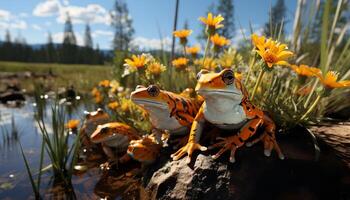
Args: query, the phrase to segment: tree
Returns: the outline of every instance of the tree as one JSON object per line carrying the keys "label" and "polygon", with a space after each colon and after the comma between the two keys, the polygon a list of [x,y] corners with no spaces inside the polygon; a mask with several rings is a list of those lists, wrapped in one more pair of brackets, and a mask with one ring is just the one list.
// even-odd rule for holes
{"label": "tree", "polygon": [[219,0],[218,6],[217,6],[216,10],[217,14],[221,14],[224,18],[224,27],[218,30],[218,33],[223,36],[229,39],[231,39],[233,38],[235,33],[234,14],[234,8],[233,1],[231,0]]}
{"label": "tree", "polygon": [[277,36],[277,35],[281,29],[281,35],[283,36],[285,32],[284,29],[284,24],[286,23],[285,19],[286,13],[286,8],[284,0],[277,0],[276,4],[271,8],[269,15],[270,15],[269,20],[265,25],[264,30],[264,34],[269,37]]}
{"label": "tree", "polygon": [[93,47],[93,43],[91,35],[91,30],[89,24],[86,24],[84,38],[84,45],[87,49],[88,48],[92,49]]}
{"label": "tree", "polygon": [[113,27],[115,31],[113,42],[113,46],[114,50],[125,51],[129,50],[128,49],[134,33],[134,30],[132,26],[132,20],[129,15],[129,10],[128,12],[127,4],[123,1],[125,0],[116,0],[114,6],[114,11],[111,12],[112,24]]}
{"label": "tree", "polygon": [[77,54],[76,38],[73,30],[73,26],[69,15],[67,12],[67,15],[64,28],[63,42],[61,52],[61,61],[64,63],[76,63],[78,59],[77,58]]}
{"label": "tree", "polygon": [[55,48],[53,42],[52,36],[50,32],[49,31],[48,36],[46,47],[46,58],[47,62],[52,63],[50,62],[55,62],[56,60],[55,52]]}
{"label": "tree", "polygon": [[5,35],[5,43],[11,43],[11,35],[8,29],[7,28]]}

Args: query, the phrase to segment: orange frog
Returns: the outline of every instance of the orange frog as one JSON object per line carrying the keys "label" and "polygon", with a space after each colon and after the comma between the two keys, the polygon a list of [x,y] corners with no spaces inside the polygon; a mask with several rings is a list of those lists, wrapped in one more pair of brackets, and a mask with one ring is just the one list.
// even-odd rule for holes
{"label": "orange frog", "polygon": [[101,108],[99,108],[95,111],[91,112],[84,111],[85,116],[85,120],[82,127],[80,131],[80,135],[82,139],[83,144],[87,146],[89,146],[91,145],[90,138],[93,132],[96,130],[97,126],[108,122],[110,121],[110,117],[109,117],[108,113],[104,112]]}
{"label": "orange frog", "polygon": [[[141,138],[135,129],[125,124],[117,122],[112,122],[97,126],[96,130],[93,133],[89,139],[94,143],[100,143],[104,152],[108,157],[109,161],[100,166],[108,168],[110,165],[119,161],[117,154],[126,152],[126,151],[131,140],[137,140]],[[120,160],[128,159],[125,154]],[[111,149],[114,148],[115,150]]]}
{"label": "orange frog", "polygon": [[183,135],[187,134],[196,115],[200,107],[203,100],[197,98],[196,99],[173,93],[168,91],[162,90],[156,85],[151,85],[147,87],[139,85],[131,94],[131,100],[136,104],[142,107],[148,112],[153,129],[152,131],[156,133],[157,140],[158,142],[162,132],[166,131],[170,133],[170,135]]}
{"label": "orange frog", "polygon": [[[230,162],[235,162],[235,151],[246,143],[248,147],[262,140],[264,144],[264,154],[269,157],[272,149],[275,149],[280,159],[285,159],[276,141],[275,134],[275,124],[272,119],[261,110],[252,104],[249,100],[247,91],[243,86],[239,77],[231,69],[225,69],[218,73],[210,72],[206,70],[202,70],[197,76],[198,81],[195,89],[199,95],[204,96],[204,101],[193,122],[190,133],[188,143],[171,156],[176,161],[186,154],[188,154],[187,163],[191,163],[191,157],[193,152],[198,149],[202,151],[208,150],[207,148],[199,144],[199,142],[203,129],[204,124],[206,121],[218,127],[218,128],[231,130],[240,129],[238,133],[226,138],[220,138],[222,141],[215,144],[210,148],[221,147],[220,151],[212,157],[215,159],[227,150],[231,150],[230,158]],[[261,126],[264,130],[262,135],[250,142],[247,142],[256,132]]]}

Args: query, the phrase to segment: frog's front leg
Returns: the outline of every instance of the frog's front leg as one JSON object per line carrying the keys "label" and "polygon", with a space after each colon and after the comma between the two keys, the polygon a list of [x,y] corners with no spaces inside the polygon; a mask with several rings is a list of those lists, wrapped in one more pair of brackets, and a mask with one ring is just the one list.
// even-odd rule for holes
{"label": "frog's front leg", "polygon": [[191,129],[189,139],[186,145],[170,156],[174,159],[172,160],[177,160],[179,159],[187,153],[188,155],[186,162],[186,163],[190,163],[191,161],[191,157],[194,151],[198,149],[202,151],[206,151],[208,149],[205,147],[200,145],[199,142],[200,138],[203,128],[205,120],[203,112],[203,105],[198,112],[195,118],[191,127]]}
{"label": "frog's front leg", "polygon": [[118,159],[116,155],[111,148],[103,143],[102,142],[102,147],[103,151],[107,156],[108,157],[108,161],[100,165],[100,166],[104,171],[104,169],[109,170],[112,165],[118,162]]}
{"label": "frog's front leg", "polygon": [[211,156],[215,159],[216,159],[222,155],[222,154],[228,150],[231,150],[230,159],[231,163],[235,162],[235,155],[236,149],[244,145],[245,141],[247,140],[254,135],[259,127],[263,124],[263,120],[260,118],[254,118],[256,119],[252,119],[248,122],[242,127],[237,135],[234,135],[226,138],[222,138],[223,141],[219,142],[215,144],[210,147],[211,148],[221,147],[221,148],[218,153],[217,153],[213,156]]}

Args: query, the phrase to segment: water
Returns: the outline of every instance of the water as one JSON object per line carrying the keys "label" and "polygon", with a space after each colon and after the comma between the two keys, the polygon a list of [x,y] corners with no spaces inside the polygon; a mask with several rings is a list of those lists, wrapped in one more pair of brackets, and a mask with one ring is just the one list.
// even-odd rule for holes
{"label": "water", "polygon": [[[0,105],[0,199],[34,199],[31,185],[26,170],[18,142],[21,142],[26,157],[32,170],[32,174],[37,174],[40,156],[40,149],[42,140],[39,128],[34,117],[35,106],[32,101],[27,101],[23,106],[15,108]],[[88,156],[81,154],[82,159],[78,160],[77,169],[89,169],[82,171],[76,171],[72,179],[73,190],[75,195],[78,199],[98,199],[102,198],[115,199],[133,199],[138,198],[142,189],[140,186],[139,180],[128,175],[139,167],[137,163],[132,163],[127,166],[119,166],[118,170],[102,171],[98,166],[106,160],[102,153],[96,153]],[[58,198],[63,197],[64,193],[63,187],[58,184],[54,184],[55,181],[50,170],[43,172],[40,192],[43,198]],[[86,106],[80,104],[72,109],[67,118],[70,119],[81,119]],[[51,107],[49,102],[45,110],[45,119],[51,119]],[[19,135],[11,134],[13,127],[13,122]],[[50,164],[47,155],[44,159],[44,167]],[[51,130],[50,123],[46,123],[47,128]],[[73,140],[75,135],[70,136]],[[4,134],[9,136],[4,138]]]}

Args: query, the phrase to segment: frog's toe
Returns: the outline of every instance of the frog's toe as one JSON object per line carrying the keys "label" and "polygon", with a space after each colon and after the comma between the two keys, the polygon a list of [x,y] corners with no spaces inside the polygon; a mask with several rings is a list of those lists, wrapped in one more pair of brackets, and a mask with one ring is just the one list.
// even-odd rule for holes
{"label": "frog's toe", "polygon": [[235,163],[236,159],[235,161],[235,157],[230,157],[230,161],[229,159],[230,163]]}
{"label": "frog's toe", "polygon": [[284,160],[285,158],[286,157],[282,154],[279,154],[279,157],[278,155],[279,159]]}
{"label": "frog's toe", "polygon": [[271,150],[267,149],[264,150],[264,155],[268,157],[271,155]]}
{"label": "frog's toe", "polygon": [[186,160],[186,164],[190,164],[191,162],[191,157],[189,156],[187,156]]}
{"label": "frog's toe", "polygon": [[250,147],[254,144],[251,142],[247,142],[246,145],[248,147]]}

